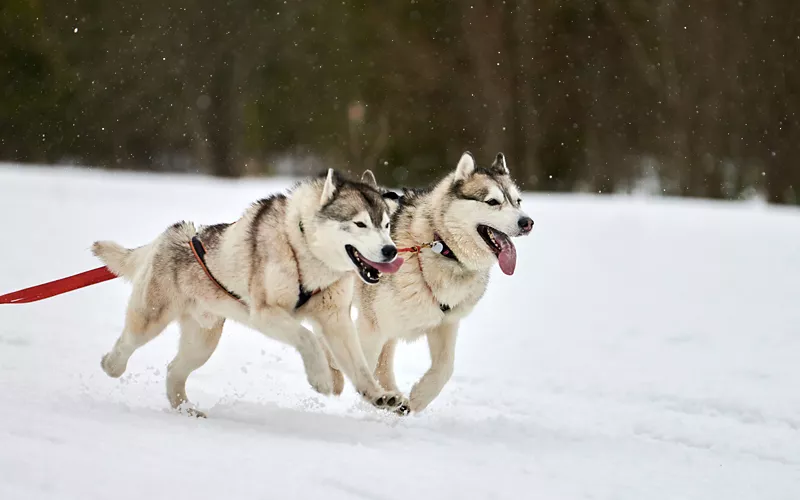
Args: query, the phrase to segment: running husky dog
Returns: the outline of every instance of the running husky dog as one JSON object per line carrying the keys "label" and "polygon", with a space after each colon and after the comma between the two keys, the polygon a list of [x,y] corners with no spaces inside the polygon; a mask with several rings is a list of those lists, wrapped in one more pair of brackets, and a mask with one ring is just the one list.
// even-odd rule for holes
{"label": "running husky dog", "polygon": [[[413,340],[423,335],[427,336],[432,363],[430,368],[410,391],[410,411],[420,412],[437,397],[453,371],[455,345],[459,322],[471,312],[486,290],[491,267],[497,262],[504,274],[513,275],[516,264],[516,249],[510,237],[530,234],[534,223],[521,209],[519,190],[511,179],[504,155],[500,153],[489,168],[477,167],[471,153],[462,154],[456,169],[429,190],[404,190],[404,195],[393,204],[392,237],[400,247],[424,247],[412,254],[398,273],[382,278],[378,287],[357,286],[354,304],[359,311],[357,325],[363,351],[370,368],[386,391],[398,392],[392,368],[397,339]],[[374,175],[367,170],[361,180],[374,186]]]}
{"label": "running husky dog", "polygon": [[[184,389],[188,376],[206,362],[217,346],[226,318],[244,324],[296,348],[302,358],[310,385],[321,394],[341,393],[344,381],[336,366],[352,381],[357,391],[374,406],[401,413],[407,411],[407,399],[398,392],[382,390],[366,366],[350,311],[357,273],[364,284],[375,285],[384,273],[395,273],[403,262],[390,236],[390,210],[379,191],[363,183],[346,180],[330,169],[325,176],[301,182],[286,195],[275,195],[252,204],[235,223],[196,227],[190,222],[178,222],[149,244],[131,250],[109,241],[95,242],[91,250],[116,274],[132,282],[133,288],[127,308],[124,330],[111,351],[102,358],[101,366],[110,377],[121,377],[133,352],[158,335],[171,321],[179,321],[181,335],[177,356],[169,363],[166,380],[167,396],[172,407],[201,417],[188,400]],[[319,339],[300,322],[307,319],[324,336],[334,358]]]}

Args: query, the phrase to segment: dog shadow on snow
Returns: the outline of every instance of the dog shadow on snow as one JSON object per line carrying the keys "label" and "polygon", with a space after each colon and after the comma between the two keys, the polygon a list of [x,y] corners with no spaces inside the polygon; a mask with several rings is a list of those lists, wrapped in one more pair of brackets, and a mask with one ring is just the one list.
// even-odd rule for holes
{"label": "dog shadow on snow", "polygon": [[409,424],[403,422],[403,417],[380,413],[366,409],[351,409],[352,413],[334,414],[311,409],[283,407],[273,402],[234,401],[225,403],[219,403],[206,410],[207,418],[197,420],[200,426],[228,431],[258,431],[283,436],[289,436],[312,441],[322,440],[332,442],[350,443],[384,439],[402,434],[409,428]]}
{"label": "dog shadow on snow", "polygon": [[460,418],[447,411],[447,415],[436,412],[402,417],[385,413],[357,404],[341,413],[327,413],[311,409],[282,407],[272,402],[233,401],[228,403],[218,403],[207,410],[208,418],[199,420],[198,425],[227,431],[260,432],[312,441],[325,441],[335,443],[362,444],[381,443],[400,438],[441,443],[445,441],[478,443],[482,442],[495,444],[502,443],[513,446],[523,445],[527,441],[540,437],[543,430],[524,422],[504,417],[495,417],[478,419]]}
{"label": "dog shadow on snow", "polygon": [[330,406],[313,398],[296,407],[286,407],[274,402],[233,399],[223,399],[208,406],[201,404],[201,409],[207,414],[207,418],[198,418],[180,414],[172,409],[150,405],[151,400],[140,406],[89,398],[93,407],[109,405],[116,408],[115,413],[120,412],[136,419],[156,419],[168,426],[252,435],[265,434],[311,441],[351,444],[377,444],[400,438],[421,441],[435,442],[503,444],[514,447],[524,446],[531,441],[547,441],[553,430],[529,420],[499,415],[477,417],[471,414],[469,405],[460,410],[448,405],[416,415],[399,416],[379,411],[359,401]]}

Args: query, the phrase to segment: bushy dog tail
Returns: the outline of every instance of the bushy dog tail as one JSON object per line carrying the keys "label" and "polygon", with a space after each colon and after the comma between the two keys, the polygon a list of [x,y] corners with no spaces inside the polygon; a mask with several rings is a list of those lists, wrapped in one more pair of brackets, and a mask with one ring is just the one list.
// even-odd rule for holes
{"label": "bushy dog tail", "polygon": [[126,279],[131,280],[135,274],[140,261],[140,256],[143,252],[144,248],[128,249],[112,241],[98,241],[92,244],[91,251],[97,257],[115,274]]}

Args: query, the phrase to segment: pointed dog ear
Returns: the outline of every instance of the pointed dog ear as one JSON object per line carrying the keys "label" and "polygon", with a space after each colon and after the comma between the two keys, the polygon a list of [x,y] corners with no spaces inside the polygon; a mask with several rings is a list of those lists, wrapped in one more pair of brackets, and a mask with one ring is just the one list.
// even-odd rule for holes
{"label": "pointed dog ear", "polygon": [[463,153],[458,163],[455,174],[454,181],[465,181],[474,173],[476,168],[474,158],[469,151]]}
{"label": "pointed dog ear", "polygon": [[501,175],[510,175],[504,154],[501,152],[497,154],[497,155],[494,161],[491,166],[491,170]]}
{"label": "pointed dog ear", "polygon": [[361,179],[362,183],[366,184],[375,189],[378,189],[378,185],[375,177],[372,171],[368,169],[364,171]]}
{"label": "pointed dog ear", "polygon": [[396,212],[400,205],[401,201],[401,196],[391,191],[388,191],[382,195],[383,198],[390,210],[390,215],[392,215]]}
{"label": "pointed dog ear", "polygon": [[336,192],[337,187],[335,183],[334,176],[334,170],[331,168],[329,168],[325,182],[322,192],[320,200],[320,205],[324,205],[330,202],[333,198]]}

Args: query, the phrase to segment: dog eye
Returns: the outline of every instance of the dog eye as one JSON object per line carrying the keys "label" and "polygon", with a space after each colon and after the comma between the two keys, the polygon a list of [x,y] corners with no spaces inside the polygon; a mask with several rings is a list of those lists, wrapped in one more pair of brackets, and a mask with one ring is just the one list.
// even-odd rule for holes
{"label": "dog eye", "polygon": [[355,225],[360,228],[365,228],[367,227],[365,223],[361,222],[355,222]]}
{"label": "dog eye", "polygon": [[522,202],[522,199],[520,198],[521,199],[517,199],[517,205],[520,206]]}
{"label": "dog eye", "polygon": [[385,225],[385,229],[386,227],[388,229],[390,225],[390,223],[388,223]]}
{"label": "dog eye", "polygon": [[494,199],[491,199],[485,202],[490,206],[497,206],[501,204],[498,200]]}

